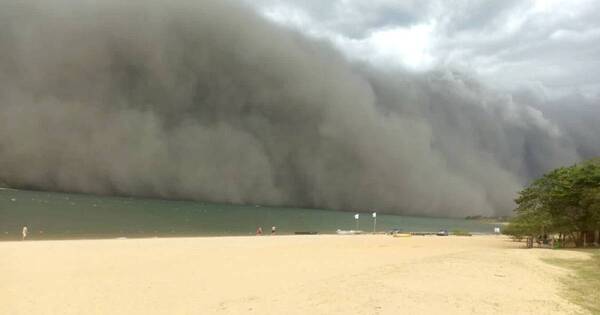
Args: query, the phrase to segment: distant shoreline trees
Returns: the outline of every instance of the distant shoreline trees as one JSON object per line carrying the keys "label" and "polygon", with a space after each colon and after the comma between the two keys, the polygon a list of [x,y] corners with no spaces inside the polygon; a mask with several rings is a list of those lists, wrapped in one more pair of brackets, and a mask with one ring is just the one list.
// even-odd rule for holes
{"label": "distant shoreline trees", "polygon": [[584,246],[592,242],[597,246],[599,242],[600,232],[600,157],[582,163],[556,169],[546,174],[521,191],[516,201],[518,206],[515,210],[516,214],[505,229],[504,233],[519,239],[527,238],[529,248],[536,241],[557,240],[563,245],[579,247]]}

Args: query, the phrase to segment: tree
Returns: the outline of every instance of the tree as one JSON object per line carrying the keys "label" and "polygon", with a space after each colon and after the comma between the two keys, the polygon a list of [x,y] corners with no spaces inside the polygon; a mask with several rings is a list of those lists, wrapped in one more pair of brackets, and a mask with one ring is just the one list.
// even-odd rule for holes
{"label": "tree", "polygon": [[521,237],[526,236],[530,238],[548,233],[568,235],[576,246],[583,246],[593,231],[594,242],[598,243],[600,224],[600,159],[595,159],[576,165],[556,169],[546,174],[521,191],[517,199],[516,216],[512,219],[507,232],[512,235]]}

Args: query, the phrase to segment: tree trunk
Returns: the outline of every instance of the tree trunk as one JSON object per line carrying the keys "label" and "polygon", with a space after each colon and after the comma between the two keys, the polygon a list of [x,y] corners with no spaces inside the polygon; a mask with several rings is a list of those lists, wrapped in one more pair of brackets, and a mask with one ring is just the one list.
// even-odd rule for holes
{"label": "tree trunk", "polygon": [[571,242],[576,246],[574,247],[579,247],[579,239],[578,237],[579,233],[577,232],[569,232],[570,243]]}
{"label": "tree trunk", "polygon": [[[564,234],[560,233],[559,232],[558,237],[555,241],[557,243],[557,247],[555,248],[562,248],[564,246],[563,243],[562,239],[563,235]],[[553,247],[554,249],[554,246]]]}
{"label": "tree trunk", "polygon": [[600,231],[598,230],[596,230],[594,234],[594,246],[598,247],[597,246],[599,245],[600,235]]}

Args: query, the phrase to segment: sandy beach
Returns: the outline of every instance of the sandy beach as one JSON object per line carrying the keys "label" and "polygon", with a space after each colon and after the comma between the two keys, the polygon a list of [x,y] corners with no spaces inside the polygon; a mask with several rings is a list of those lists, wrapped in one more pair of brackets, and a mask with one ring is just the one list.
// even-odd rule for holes
{"label": "sandy beach", "polygon": [[542,262],[543,257],[586,257],[582,253],[541,249],[527,250],[501,236],[393,238],[385,235],[341,236],[334,235],[231,237],[0,242],[0,314],[303,314],[557,314],[586,313],[561,297],[559,277],[566,275],[568,271]]}

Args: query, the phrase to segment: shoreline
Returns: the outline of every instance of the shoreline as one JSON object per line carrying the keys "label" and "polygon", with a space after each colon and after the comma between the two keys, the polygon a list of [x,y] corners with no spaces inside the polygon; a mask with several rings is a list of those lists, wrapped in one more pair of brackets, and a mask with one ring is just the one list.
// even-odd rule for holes
{"label": "shoreline", "polygon": [[[106,237],[103,235],[98,235],[98,237],[66,237],[62,238],[58,237],[40,238],[41,237],[30,238],[23,240],[17,238],[9,239],[0,238],[0,243],[11,242],[35,242],[60,241],[111,240],[140,239],[181,239],[208,238],[220,238],[243,237],[279,237],[292,236],[296,237],[305,236],[346,236],[341,234],[333,233],[301,234],[278,233],[274,235],[269,234],[257,235],[252,234],[238,235],[180,235],[140,236],[114,236]],[[405,233],[425,233],[429,235],[414,234],[410,237],[455,237],[500,236],[499,234],[492,233],[470,232],[471,236],[455,235],[450,234],[446,236],[442,236],[432,235],[437,232],[414,232],[408,231]],[[372,235],[370,236],[383,235],[392,236],[386,232],[379,232],[375,233],[369,232],[371,233],[352,234],[347,236],[359,236]]]}

